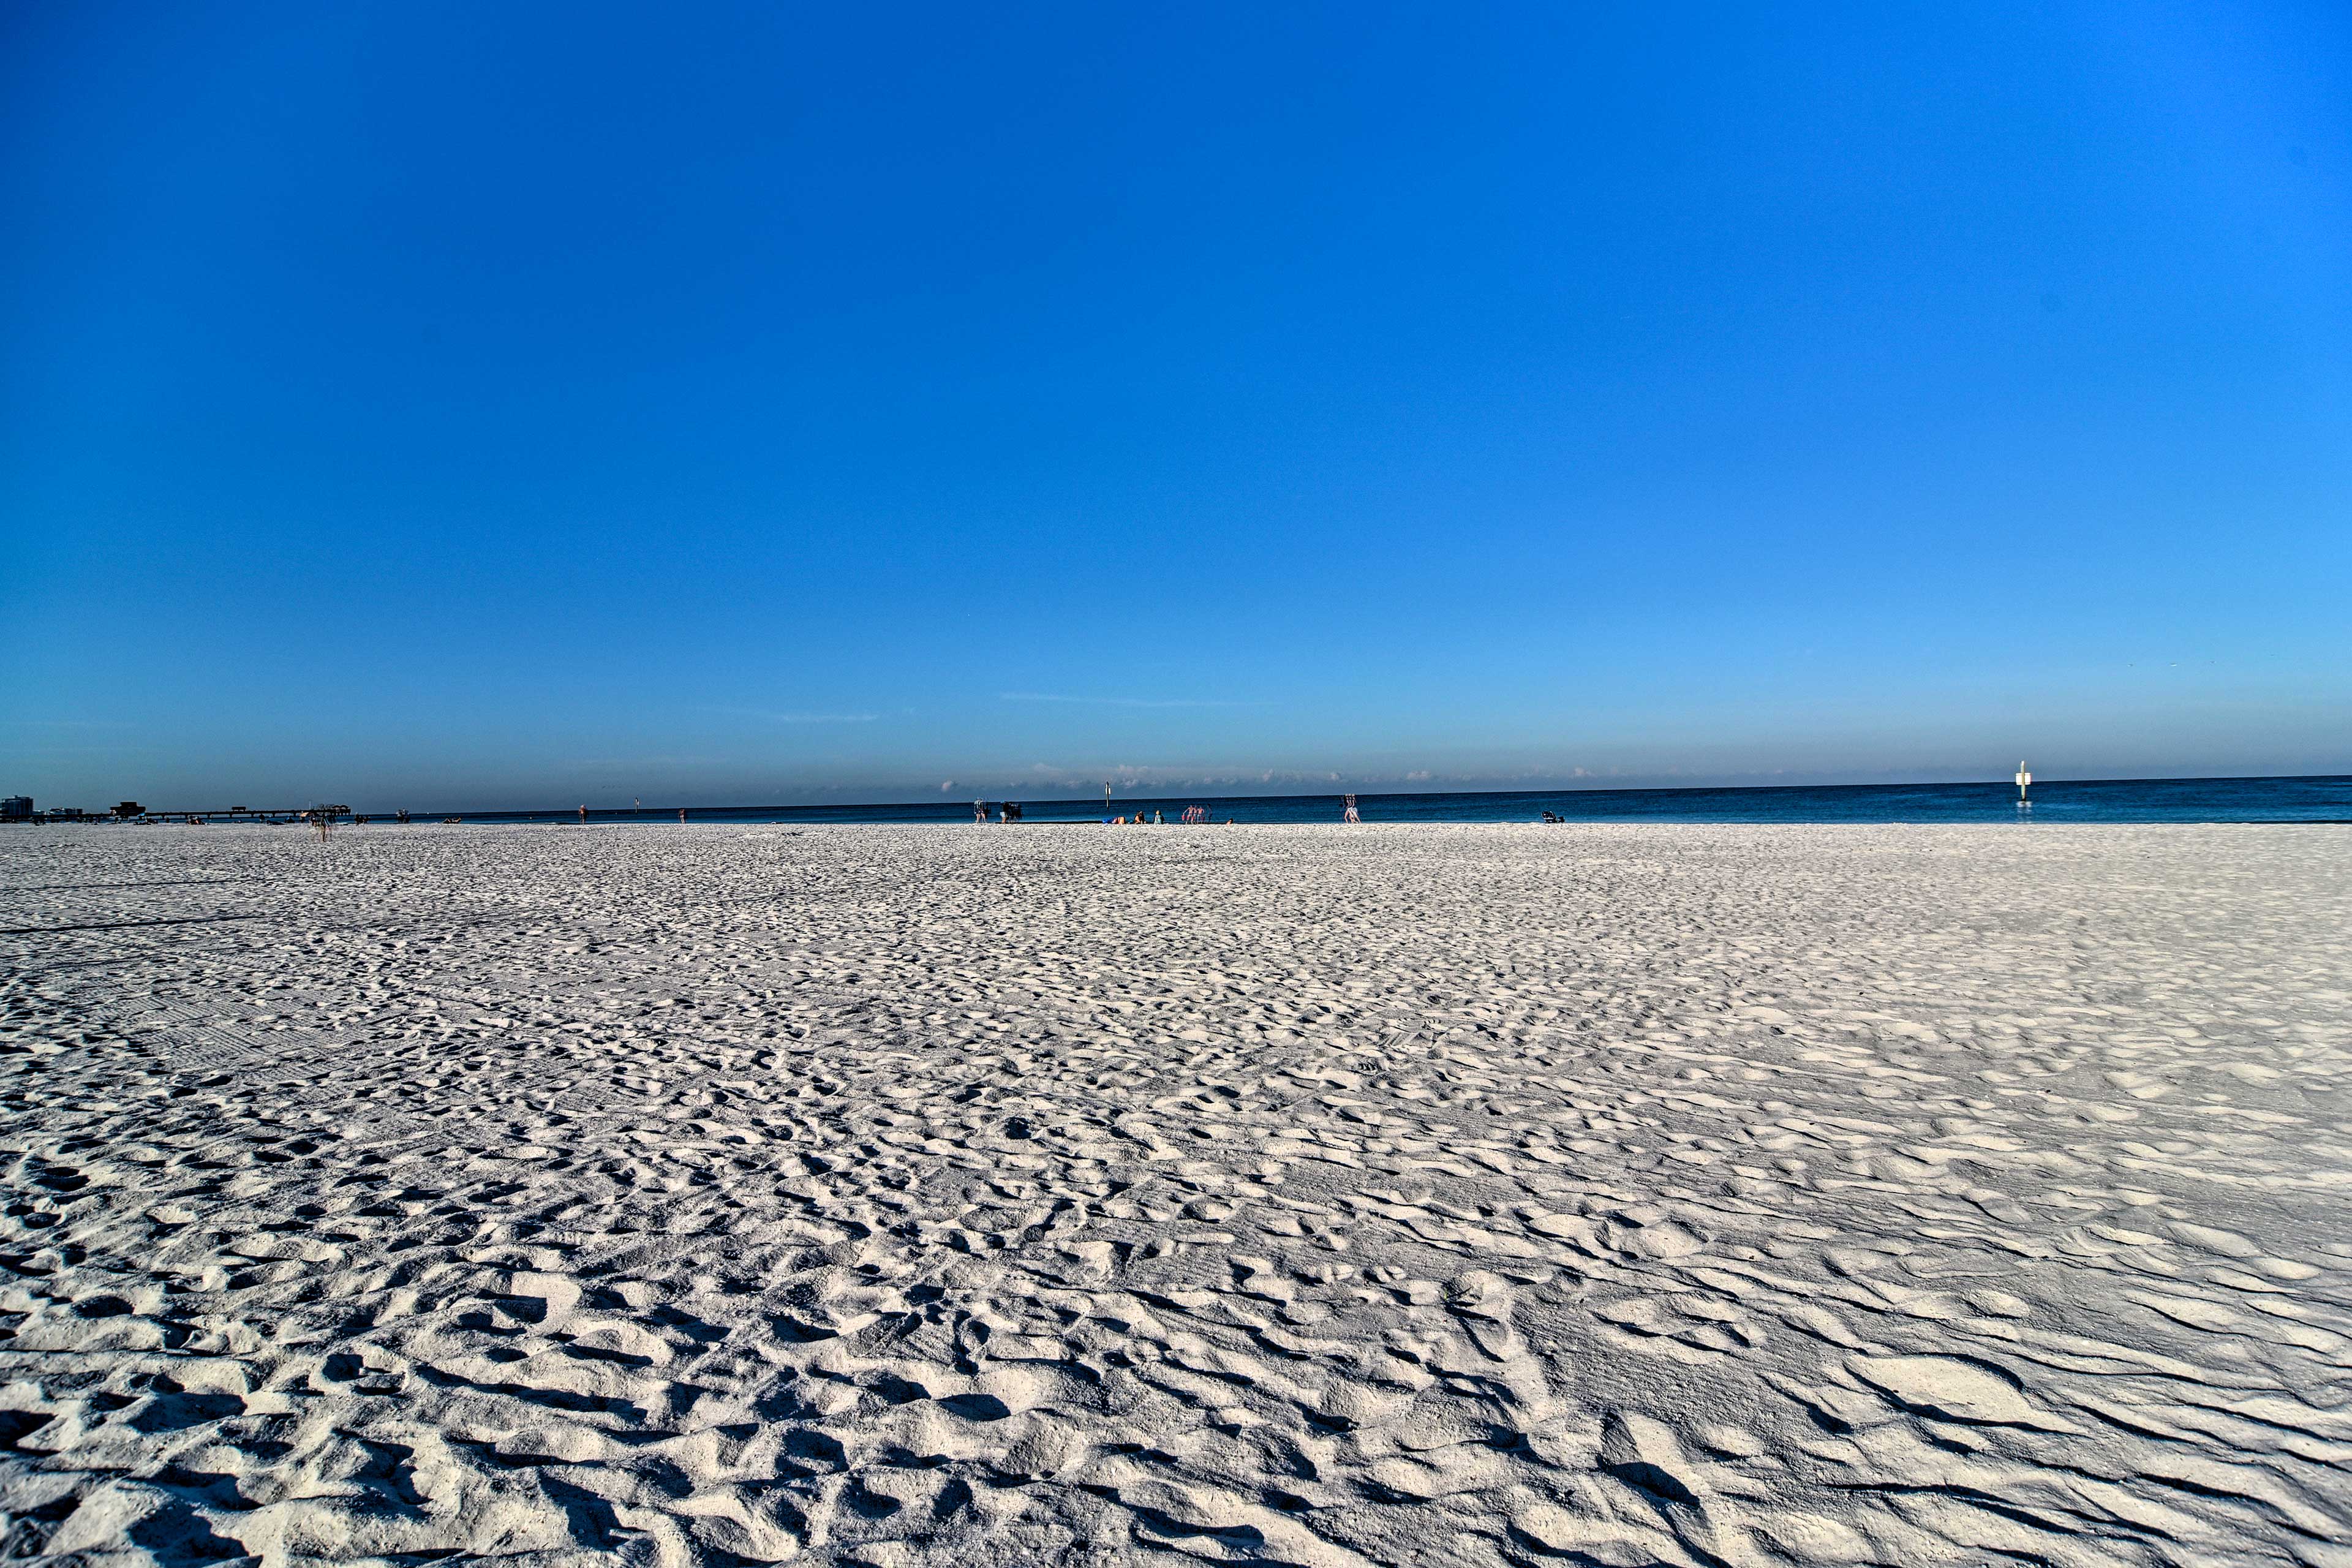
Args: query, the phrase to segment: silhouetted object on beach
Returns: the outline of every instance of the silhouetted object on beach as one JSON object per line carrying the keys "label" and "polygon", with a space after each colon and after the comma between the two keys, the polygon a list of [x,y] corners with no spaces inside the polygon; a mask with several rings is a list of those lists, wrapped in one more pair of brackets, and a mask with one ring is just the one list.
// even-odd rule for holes
{"label": "silhouetted object on beach", "polygon": [[143,815],[143,808],[136,801],[123,801],[113,808],[113,815],[120,819],[128,820]]}

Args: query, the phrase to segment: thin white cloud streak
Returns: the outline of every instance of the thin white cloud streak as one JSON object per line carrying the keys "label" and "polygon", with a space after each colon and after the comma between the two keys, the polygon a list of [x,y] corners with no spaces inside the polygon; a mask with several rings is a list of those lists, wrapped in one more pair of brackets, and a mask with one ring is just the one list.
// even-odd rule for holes
{"label": "thin white cloud streak", "polygon": [[845,713],[779,712],[750,709],[713,707],[707,711],[786,724],[863,723],[876,721],[880,715],[873,712]]}
{"label": "thin white cloud streak", "polygon": [[1098,697],[1029,692],[1001,692],[998,699],[1003,701],[1074,704],[1154,709],[1257,707],[1266,705],[1260,701],[1204,699],[1154,699],[1115,697]]}

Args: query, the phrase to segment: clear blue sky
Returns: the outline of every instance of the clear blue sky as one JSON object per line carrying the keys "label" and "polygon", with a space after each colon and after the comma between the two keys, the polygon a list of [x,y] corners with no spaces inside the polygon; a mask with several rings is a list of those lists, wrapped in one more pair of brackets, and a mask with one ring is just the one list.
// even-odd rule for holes
{"label": "clear blue sky", "polygon": [[2352,771],[2352,13],[2339,4],[1746,7],[273,5],[13,4],[0,22],[0,787],[58,803],[511,805],[1049,795],[1111,778],[1189,791],[2000,777],[2023,755],[2045,776]]}

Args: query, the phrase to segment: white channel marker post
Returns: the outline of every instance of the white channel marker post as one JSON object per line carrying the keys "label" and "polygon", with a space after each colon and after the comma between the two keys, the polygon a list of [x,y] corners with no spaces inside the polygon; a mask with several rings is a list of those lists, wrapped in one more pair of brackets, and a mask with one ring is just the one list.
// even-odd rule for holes
{"label": "white channel marker post", "polygon": [[2019,770],[2015,775],[2015,781],[2020,792],[2020,806],[2030,805],[2027,799],[2027,789],[2032,780],[2032,774],[2026,770],[2024,762],[2021,760]]}

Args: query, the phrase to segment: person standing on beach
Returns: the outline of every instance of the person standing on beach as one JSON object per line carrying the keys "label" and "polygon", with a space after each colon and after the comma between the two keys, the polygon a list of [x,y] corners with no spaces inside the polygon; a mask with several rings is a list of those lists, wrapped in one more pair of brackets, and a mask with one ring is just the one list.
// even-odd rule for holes
{"label": "person standing on beach", "polygon": [[1343,823],[1357,824],[1360,821],[1355,795],[1349,795],[1344,797]]}
{"label": "person standing on beach", "polygon": [[583,804],[578,807],[579,819],[582,826],[585,826],[587,819],[587,809]]}

